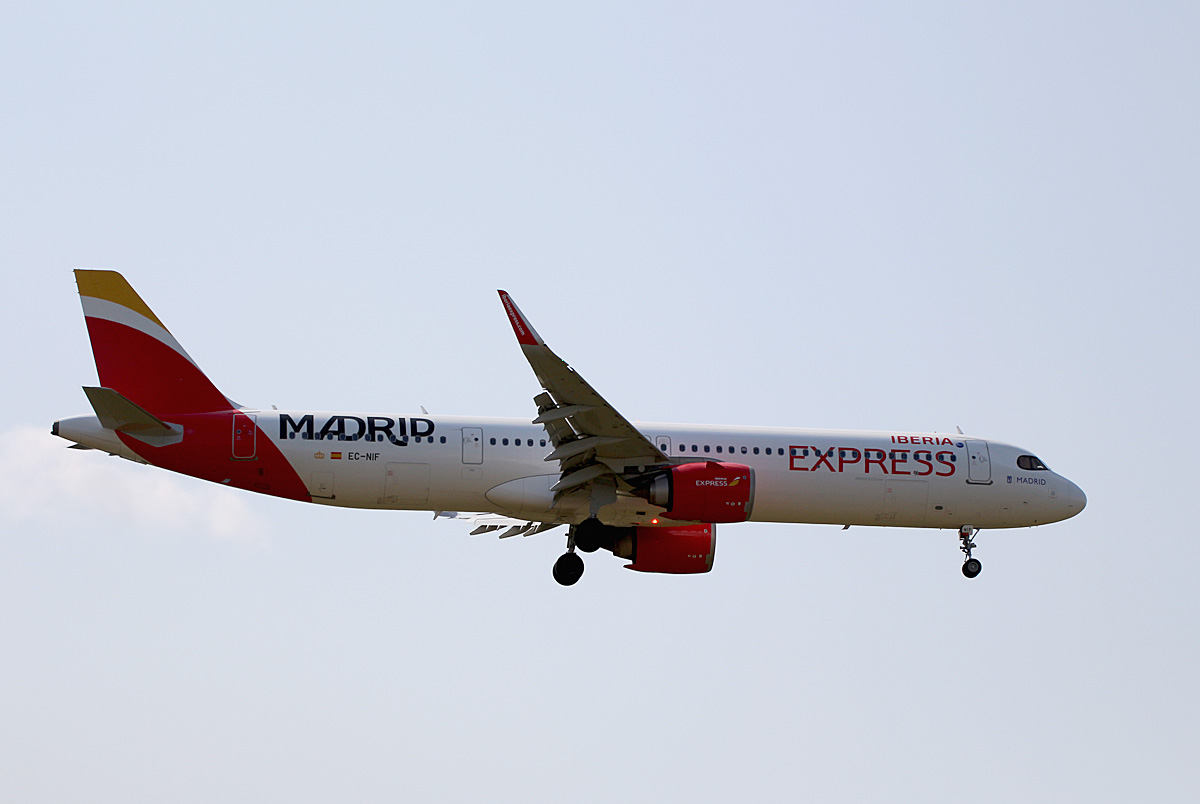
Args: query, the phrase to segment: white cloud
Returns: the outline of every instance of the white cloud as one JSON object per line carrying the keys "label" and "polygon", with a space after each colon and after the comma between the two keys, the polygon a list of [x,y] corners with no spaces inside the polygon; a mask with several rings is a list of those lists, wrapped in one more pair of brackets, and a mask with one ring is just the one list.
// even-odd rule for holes
{"label": "white cloud", "polygon": [[0,518],[17,522],[37,521],[76,525],[102,518],[118,519],[139,530],[158,533],[197,532],[210,537],[226,539],[258,539],[269,530],[268,521],[253,511],[244,493],[112,457],[98,451],[68,450],[68,442],[51,435],[47,429],[24,427],[0,432]]}

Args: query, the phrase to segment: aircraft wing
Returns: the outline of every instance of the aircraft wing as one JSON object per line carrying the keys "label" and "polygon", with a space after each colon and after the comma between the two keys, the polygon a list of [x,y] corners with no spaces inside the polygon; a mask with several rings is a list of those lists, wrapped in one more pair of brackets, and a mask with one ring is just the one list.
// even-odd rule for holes
{"label": "aircraft wing", "polygon": [[545,460],[559,460],[563,477],[555,487],[556,492],[563,493],[592,483],[609,474],[621,475],[626,467],[669,463],[669,458],[594,390],[590,384],[547,346],[505,291],[498,291],[519,343],[545,393],[535,398],[539,413],[533,423],[545,425],[555,449]]}

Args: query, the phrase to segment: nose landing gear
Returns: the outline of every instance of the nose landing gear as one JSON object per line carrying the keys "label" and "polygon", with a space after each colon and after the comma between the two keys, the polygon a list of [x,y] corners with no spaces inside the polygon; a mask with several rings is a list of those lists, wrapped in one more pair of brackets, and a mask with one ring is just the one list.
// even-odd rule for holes
{"label": "nose landing gear", "polygon": [[962,571],[963,575],[968,578],[974,578],[980,574],[982,567],[981,561],[972,557],[972,550],[977,546],[973,540],[973,536],[978,533],[979,529],[969,525],[961,526],[959,531],[960,549],[965,555]]}

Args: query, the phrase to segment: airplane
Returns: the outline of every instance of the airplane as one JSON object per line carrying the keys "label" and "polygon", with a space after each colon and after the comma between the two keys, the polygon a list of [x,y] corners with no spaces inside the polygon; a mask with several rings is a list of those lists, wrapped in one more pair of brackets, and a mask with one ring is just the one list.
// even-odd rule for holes
{"label": "airplane", "polygon": [[713,568],[717,523],[762,522],[957,529],[963,576],[975,578],[983,566],[973,554],[979,530],[1030,527],[1064,520],[1082,512],[1087,498],[1076,484],[1049,469],[1032,451],[1006,443],[954,433],[881,432],[673,424],[631,423],[547,346],[505,290],[497,291],[518,343],[542,389],[534,398],[536,416],[528,419],[329,412],[254,408],[236,404],[216,387],[119,272],[77,269],[75,275],[100,383],[83,389],[96,415],[59,419],[50,431],[80,449],[91,449],[242,490],[330,506],[425,511],[477,525],[471,534],[530,535],[565,525],[567,550],[554,563],[552,575],[562,586],[574,585],[584,573],[581,552],[609,551],[634,571],[671,574],[707,573]]}

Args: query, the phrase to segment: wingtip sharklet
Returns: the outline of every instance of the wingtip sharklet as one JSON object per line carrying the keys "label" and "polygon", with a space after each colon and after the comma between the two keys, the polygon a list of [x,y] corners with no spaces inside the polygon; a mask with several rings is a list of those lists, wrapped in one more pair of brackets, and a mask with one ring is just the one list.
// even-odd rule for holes
{"label": "wingtip sharklet", "polygon": [[544,346],[544,342],[529,323],[527,318],[523,315],[506,290],[498,289],[498,293],[505,308],[518,341],[521,345],[538,346]]}

